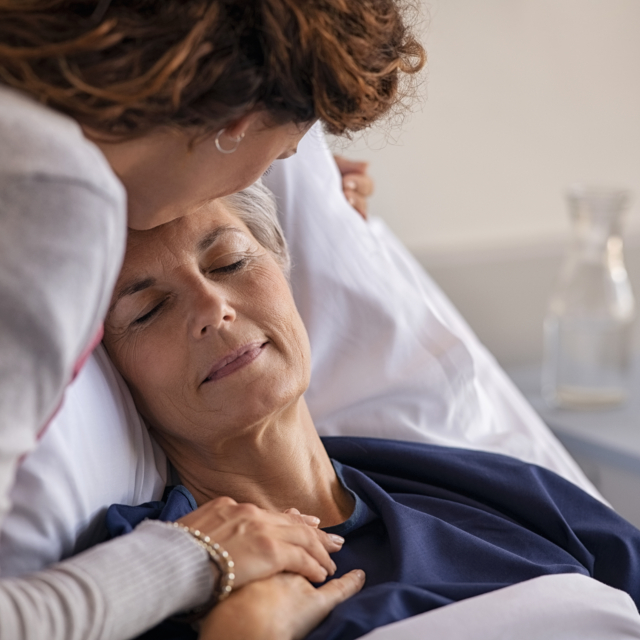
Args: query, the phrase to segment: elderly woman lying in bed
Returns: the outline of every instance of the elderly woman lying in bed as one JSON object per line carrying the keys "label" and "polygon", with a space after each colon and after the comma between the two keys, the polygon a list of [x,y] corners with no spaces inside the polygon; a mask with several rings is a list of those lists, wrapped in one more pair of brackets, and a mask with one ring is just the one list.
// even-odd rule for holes
{"label": "elderly woman lying in bed", "polygon": [[[293,506],[320,519],[320,527],[345,539],[343,549],[334,555],[338,577],[356,568],[366,571],[366,586],[352,598],[338,605],[308,637],[346,640],[359,637],[370,629],[454,602],[546,574],[581,573],[628,592],[638,605],[640,598],[640,533],[607,507],[552,472],[499,455],[394,441],[356,438],[319,438],[303,398],[310,376],[310,351],[306,333],[295,307],[287,281],[288,257],[269,194],[258,184],[247,191],[204,206],[195,213],[155,229],[130,233],[126,258],[106,323],[105,342],[112,359],[130,386],[136,405],[172,464],[177,486],[163,502],[135,508],[112,507],[108,518],[113,534],[125,532],[147,516],[171,521],[184,516],[198,505],[222,496],[279,512]],[[212,628],[226,611],[231,612],[242,590],[217,606],[205,624]],[[296,576],[301,588],[312,588],[304,579]]]}

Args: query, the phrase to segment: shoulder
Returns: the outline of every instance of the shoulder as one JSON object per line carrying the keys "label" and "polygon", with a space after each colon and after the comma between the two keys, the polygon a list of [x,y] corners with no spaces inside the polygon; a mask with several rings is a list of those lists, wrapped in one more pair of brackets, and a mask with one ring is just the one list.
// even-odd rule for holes
{"label": "shoulder", "polygon": [[98,193],[123,209],[125,205],[124,189],[99,149],[84,136],[79,126],[74,120],[39,103],[28,96],[0,84],[0,176],[30,180],[75,182]]}

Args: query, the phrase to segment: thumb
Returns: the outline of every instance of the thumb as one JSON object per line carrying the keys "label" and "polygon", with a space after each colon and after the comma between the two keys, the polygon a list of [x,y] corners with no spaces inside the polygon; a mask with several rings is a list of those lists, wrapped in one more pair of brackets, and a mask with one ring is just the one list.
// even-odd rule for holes
{"label": "thumb", "polygon": [[360,570],[353,570],[340,578],[331,580],[319,588],[315,590],[316,598],[307,598],[305,602],[307,606],[298,610],[297,629],[293,636],[294,640],[299,640],[303,638],[325,618],[339,604],[357,593],[363,587],[365,580],[365,573]]}
{"label": "thumb", "polygon": [[338,579],[331,580],[322,586],[318,588],[318,592],[322,593],[324,598],[327,614],[339,604],[351,597],[360,591],[364,585],[366,577],[364,571],[358,569],[350,572]]}

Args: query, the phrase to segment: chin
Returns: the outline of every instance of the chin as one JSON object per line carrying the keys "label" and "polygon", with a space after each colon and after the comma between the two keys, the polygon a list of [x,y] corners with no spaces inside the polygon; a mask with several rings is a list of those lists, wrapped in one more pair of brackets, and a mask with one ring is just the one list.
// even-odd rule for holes
{"label": "chin", "polygon": [[272,167],[274,160],[270,162],[261,163],[259,167],[248,176],[242,185],[242,186],[230,193],[234,193],[244,189],[252,185],[257,181],[262,178],[265,173]]}
{"label": "chin", "polygon": [[302,397],[303,390],[289,386],[276,390],[272,389],[268,391],[259,392],[253,386],[249,385],[244,395],[241,399],[242,405],[242,415],[238,423],[246,425],[252,425],[279,414],[286,411],[297,404]]}

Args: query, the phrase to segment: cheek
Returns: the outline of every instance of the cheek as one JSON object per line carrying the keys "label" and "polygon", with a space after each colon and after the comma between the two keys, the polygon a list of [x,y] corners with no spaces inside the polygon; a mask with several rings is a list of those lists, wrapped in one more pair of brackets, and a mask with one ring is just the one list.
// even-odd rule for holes
{"label": "cheek", "polygon": [[310,373],[310,347],[307,333],[296,307],[288,283],[277,266],[277,271],[265,271],[250,295],[250,300],[254,309],[259,310],[260,318],[257,320],[267,327],[269,335],[284,356],[286,363],[287,377],[291,377],[295,370],[298,383],[302,381],[308,384]]}
{"label": "cheek", "polygon": [[176,341],[163,338],[160,330],[148,330],[135,336],[130,337],[110,353],[117,367],[129,386],[138,409],[143,416],[154,423],[171,408],[164,405],[168,396],[175,396],[176,388],[184,377],[179,374],[183,371],[182,352],[176,348]]}

